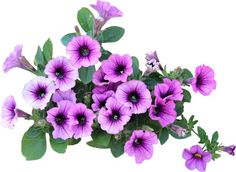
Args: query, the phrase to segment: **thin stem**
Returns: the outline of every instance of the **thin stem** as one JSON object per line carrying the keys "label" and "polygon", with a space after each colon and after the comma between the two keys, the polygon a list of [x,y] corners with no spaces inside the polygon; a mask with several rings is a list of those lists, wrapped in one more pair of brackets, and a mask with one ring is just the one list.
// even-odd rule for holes
{"label": "thin stem", "polygon": [[200,137],[197,132],[193,129],[191,131],[200,138]]}

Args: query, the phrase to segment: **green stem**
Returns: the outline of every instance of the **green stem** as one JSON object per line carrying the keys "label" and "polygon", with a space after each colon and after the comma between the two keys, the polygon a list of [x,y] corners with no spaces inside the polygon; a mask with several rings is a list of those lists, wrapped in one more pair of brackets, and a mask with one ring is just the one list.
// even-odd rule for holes
{"label": "green stem", "polygon": [[193,129],[191,131],[200,138],[200,137],[197,132]]}

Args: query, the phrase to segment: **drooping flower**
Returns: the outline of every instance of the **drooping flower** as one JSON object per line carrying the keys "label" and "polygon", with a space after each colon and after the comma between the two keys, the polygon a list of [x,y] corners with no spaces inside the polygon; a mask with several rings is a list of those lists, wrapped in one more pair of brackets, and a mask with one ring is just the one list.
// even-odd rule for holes
{"label": "drooping flower", "polygon": [[176,125],[171,125],[170,129],[174,132],[180,137],[185,137],[188,132],[186,129],[180,126]]}
{"label": "drooping flower", "polygon": [[136,130],[134,131],[133,131],[132,135],[129,140],[129,141],[126,142],[125,145],[124,149],[126,153],[130,156],[135,156],[136,163],[141,163],[145,160],[147,160],[151,158],[153,153],[153,144],[157,144],[159,142],[155,133],[148,131],[140,130]]}
{"label": "drooping flower", "polygon": [[76,104],[74,104],[71,108],[69,112],[70,122],[71,128],[72,134],[73,132],[73,137],[76,139],[88,136],[90,136],[92,131],[92,126],[94,118],[96,117],[92,110],[88,109],[84,104],[80,103]]}
{"label": "drooping flower", "polygon": [[132,58],[128,55],[121,56],[117,54],[112,54],[108,59],[103,61],[102,64],[102,69],[105,74],[105,79],[115,83],[120,81],[125,82],[127,81],[128,76],[132,74],[133,73],[132,62]]}
{"label": "drooping flower", "polygon": [[67,101],[66,100],[58,102],[58,107],[55,107],[47,111],[47,115],[46,120],[50,123],[51,123],[54,129],[52,134],[54,139],[60,138],[65,140],[72,137],[73,134],[71,130],[70,129],[70,120],[68,116],[68,113],[73,103],[71,101]]}
{"label": "drooping flower", "polygon": [[117,83],[110,83],[107,85],[100,86],[96,86],[92,91],[93,94],[104,94],[108,91],[113,91],[114,93],[117,89],[117,87],[122,83],[119,82]]}
{"label": "drooping flower", "polygon": [[14,51],[8,56],[10,57],[7,57],[3,65],[3,69],[5,73],[12,69],[13,68],[17,67],[34,73],[36,71],[35,69],[22,54],[22,50],[23,46],[21,45],[17,45],[14,49]]}
{"label": "drooping flower", "polygon": [[235,151],[236,147],[235,145],[231,145],[229,146],[222,146],[221,150],[222,148],[222,152],[223,151],[233,156],[235,155]]}
{"label": "drooping flower", "polygon": [[159,59],[157,55],[157,52],[155,51],[153,52],[147,53],[146,56],[146,64],[147,70],[144,72],[147,74],[149,74],[160,69],[161,70],[163,70],[163,68],[160,63]]}
{"label": "drooping flower", "polygon": [[129,121],[132,114],[132,112],[129,107],[127,107],[117,101],[114,97],[110,97],[107,101],[106,106],[107,109],[103,108],[99,111],[98,120],[98,121],[101,126],[101,128],[111,134],[117,134],[121,131],[123,130],[125,124]]}
{"label": "drooping flower", "polygon": [[59,101],[66,100],[71,101],[75,103],[76,103],[76,96],[75,92],[71,89],[70,90],[64,91],[57,90],[53,95],[52,97],[52,101],[56,103],[61,102]]}
{"label": "drooping flower", "polygon": [[75,81],[78,77],[78,72],[76,68],[72,66],[67,58],[62,56],[58,56],[60,57],[57,57],[48,62],[48,63],[45,68],[45,74],[48,75],[49,79],[53,80],[55,83],[57,88],[62,91],[66,91],[70,89],[75,86]]}
{"label": "drooping flower", "polygon": [[171,80],[167,78],[165,78],[164,80],[163,78],[163,83],[159,84],[156,85],[154,91],[154,96],[155,94],[156,98],[161,99],[177,101],[182,101],[183,97],[183,91],[181,87],[181,83],[177,80]]}
{"label": "drooping flower", "polygon": [[155,101],[155,105],[153,105],[151,106],[149,115],[152,120],[158,120],[162,127],[166,127],[168,125],[173,123],[176,119],[176,114],[177,116],[175,109],[175,105],[174,101],[169,101],[165,102],[165,100],[161,99],[156,99]]}
{"label": "drooping flower", "polygon": [[214,78],[215,76],[213,69],[212,70],[209,66],[201,65],[202,66],[198,66],[195,71],[195,78],[193,78],[191,83],[192,87],[195,92],[199,92],[203,95],[205,96],[210,95],[214,88],[215,90],[216,88],[216,82]]}
{"label": "drooping flower", "polygon": [[151,105],[152,100],[151,97],[150,91],[148,90],[146,85],[141,81],[135,80],[131,80],[124,83],[119,86],[118,87],[115,95],[118,101],[126,106],[127,106],[131,107],[132,111],[134,114],[138,114],[146,112],[147,110]]}
{"label": "drooping flower", "polygon": [[105,77],[105,73],[103,72],[101,68],[99,69],[95,72],[94,71],[92,81],[95,85],[99,86],[106,85],[110,82],[103,77]]}
{"label": "drooping flower", "polygon": [[113,6],[108,2],[97,0],[97,1],[96,5],[92,4],[91,3],[91,7],[95,9],[99,14],[99,16],[103,19],[104,23],[108,21],[110,19],[116,17],[121,17],[123,14],[117,7]]}
{"label": "drooping flower", "polygon": [[201,147],[199,145],[195,145],[190,148],[190,150],[186,149],[184,149],[182,157],[186,160],[185,166],[189,169],[192,170],[196,169],[201,172],[203,172],[207,169],[206,168],[207,163],[211,161],[212,157],[212,156],[209,152],[203,151]]}
{"label": "drooping flower", "polygon": [[77,36],[75,37],[68,43],[67,48],[67,52],[70,56],[70,60],[72,65],[78,68],[82,67],[80,66],[87,67],[88,67],[96,64],[101,56],[101,53],[100,46],[99,42],[86,35],[87,36]]}
{"label": "drooping flower", "polygon": [[29,103],[33,108],[38,109],[44,109],[49,101],[52,95],[55,91],[55,87],[54,83],[50,79],[43,77],[39,76],[41,77],[37,77],[28,82],[24,87],[22,94],[27,103]]}
{"label": "drooping flower", "polygon": [[93,94],[92,97],[94,104],[93,102],[92,107],[93,111],[98,111],[102,108],[106,106],[105,105],[107,101],[107,99],[111,97],[113,94],[114,96],[114,92],[112,91],[108,91],[103,94]]}

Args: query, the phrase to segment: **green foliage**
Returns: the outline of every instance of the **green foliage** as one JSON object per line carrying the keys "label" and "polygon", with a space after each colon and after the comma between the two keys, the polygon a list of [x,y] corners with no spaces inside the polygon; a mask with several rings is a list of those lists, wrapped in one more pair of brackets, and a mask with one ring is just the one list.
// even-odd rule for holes
{"label": "green foliage", "polygon": [[65,35],[61,38],[62,45],[63,44],[64,46],[68,46],[67,45],[73,38],[74,37],[76,36],[76,33],[69,33]]}
{"label": "green foliage", "polygon": [[142,74],[141,70],[139,68],[139,62],[137,58],[138,57],[132,56],[132,61],[133,73],[131,77],[133,78],[131,79],[138,79],[136,80],[140,79],[140,78]]}
{"label": "green foliage", "polygon": [[86,143],[88,145],[95,148],[103,149],[107,149],[110,147],[108,146],[103,146],[98,144],[94,141],[90,141]]}
{"label": "green foliage", "polygon": [[169,130],[166,128],[162,128],[159,133],[160,134],[158,134],[161,145],[165,144],[169,137]]}
{"label": "green foliage", "polygon": [[67,139],[67,145],[74,145],[78,144],[81,140],[82,139],[78,139],[70,138],[71,139]]}
{"label": "green foliage", "polygon": [[50,138],[50,144],[53,150],[58,153],[65,153],[67,148],[67,142],[66,140],[58,139],[54,139],[51,135]]}
{"label": "green foliage", "polygon": [[198,134],[200,139],[199,143],[206,143],[208,141],[208,137],[204,129],[198,126],[197,131],[198,129]]}
{"label": "green foliage", "polygon": [[95,71],[95,66],[91,66],[87,67],[81,67],[79,70],[79,77],[84,84],[87,84],[92,81],[92,76]]}
{"label": "green foliage", "polygon": [[99,59],[100,62],[104,61],[102,60],[107,60],[112,53],[111,52],[106,50],[102,48],[102,52],[101,50],[102,54],[102,55]]}
{"label": "green foliage", "polygon": [[111,139],[111,135],[107,133],[101,129],[97,128],[99,129],[95,129],[92,134],[91,136],[93,140],[93,142],[94,142],[98,145],[102,146],[106,146],[105,147],[109,145]]}
{"label": "green foliage", "polygon": [[123,138],[117,139],[119,140],[115,139],[115,136],[113,136],[111,140],[110,147],[111,152],[114,157],[116,157],[116,158],[121,156],[124,152],[124,148],[125,140]]}
{"label": "green foliage", "polygon": [[146,76],[143,76],[143,80],[146,85],[147,85],[148,89],[152,91],[156,85],[157,83],[161,83],[162,81],[163,77],[160,73],[156,72],[154,72]]}
{"label": "green foliage", "polygon": [[126,30],[121,27],[116,26],[112,26],[110,27],[109,27],[104,30],[99,34],[97,40],[98,38],[99,42],[103,43],[114,42],[119,41],[123,36],[125,31]]}
{"label": "green foliage", "polygon": [[77,19],[79,23],[83,30],[87,33],[91,33],[93,32],[94,24],[94,17],[91,11],[87,8],[84,7],[80,9],[77,14]]}
{"label": "green foliage", "polygon": [[183,102],[186,102],[190,103],[191,101],[191,95],[189,91],[185,89],[183,89],[183,93],[184,97],[183,98]]}
{"label": "green foliage", "polygon": [[177,116],[179,116],[183,114],[184,108],[184,103],[180,101],[178,101],[177,100],[175,109],[177,113]]}
{"label": "green foliage", "polygon": [[25,156],[26,160],[36,160],[42,158],[46,151],[46,137],[44,132],[39,127],[31,126],[25,133],[22,139],[21,146],[21,150],[23,155]]}

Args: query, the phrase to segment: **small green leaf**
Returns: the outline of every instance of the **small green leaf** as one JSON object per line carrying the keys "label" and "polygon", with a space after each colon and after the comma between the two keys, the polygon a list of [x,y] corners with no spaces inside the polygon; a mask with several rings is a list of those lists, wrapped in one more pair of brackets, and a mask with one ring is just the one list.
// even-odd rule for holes
{"label": "small green leaf", "polygon": [[182,81],[186,81],[191,78],[193,78],[193,74],[187,69],[182,69],[181,78]]}
{"label": "small green leaf", "polygon": [[216,130],[212,136],[211,143],[212,144],[217,144],[217,143],[219,137],[219,135],[217,131]]}
{"label": "small green leaf", "polygon": [[67,139],[67,145],[74,145],[78,144],[81,140],[82,139],[78,139],[70,138],[72,139]]}
{"label": "small green leaf", "polygon": [[112,26],[107,28],[103,31],[102,31],[98,37],[99,41],[102,43],[115,42],[119,40],[123,37],[125,30],[123,28],[116,26]]}
{"label": "small green leaf", "polygon": [[79,23],[82,28],[86,33],[91,32],[93,32],[94,22],[94,17],[92,13],[89,9],[84,7],[85,8],[81,8],[78,12],[77,15],[77,19]]}
{"label": "small green leaf", "polygon": [[92,147],[102,149],[106,149],[110,147],[106,146],[103,146],[99,145],[95,142],[94,141],[90,141],[86,143],[88,145]]}
{"label": "small green leaf", "polygon": [[92,66],[88,67],[81,67],[79,70],[79,76],[81,80],[84,84],[87,84],[92,81],[92,77],[94,72],[95,72],[95,66]]}
{"label": "small green leaf", "polygon": [[159,135],[159,139],[162,146],[168,139],[169,137],[169,130],[166,128],[162,128],[164,129],[161,129]]}
{"label": "small green leaf", "polygon": [[37,127],[31,126],[25,133],[22,139],[21,146],[21,150],[23,155],[25,156],[26,160],[36,160],[42,158],[46,151],[46,138],[45,134],[41,129]]}
{"label": "small green leaf", "polygon": [[183,93],[184,97],[183,98],[183,102],[186,102],[190,103],[191,101],[191,95],[189,91],[185,89],[183,89]]}
{"label": "small green leaf", "polygon": [[198,126],[197,130],[198,128],[198,134],[200,138],[200,142],[198,143],[206,143],[208,141],[208,137],[204,129]]}
{"label": "small green leaf", "polygon": [[100,62],[104,61],[102,60],[107,60],[112,53],[102,48],[102,55],[99,59]]}
{"label": "small green leaf", "polygon": [[58,139],[54,139],[51,135],[50,138],[50,144],[53,150],[58,153],[65,153],[67,148],[67,142],[66,140]]}
{"label": "small green leaf", "polygon": [[133,71],[132,78],[135,79],[140,79],[140,77],[142,73],[139,68],[139,62],[137,57],[133,56],[132,57],[132,65]]}
{"label": "small green leaf", "polygon": [[74,33],[69,33],[65,35],[61,38],[62,45],[63,44],[64,46],[68,46],[67,45],[73,38],[74,37],[77,35]]}
{"label": "small green leaf", "polygon": [[43,51],[45,62],[46,64],[45,65],[51,60],[53,55],[53,45],[50,39],[48,39],[43,46]]}
{"label": "small green leaf", "polygon": [[45,67],[45,62],[46,64],[44,57],[43,51],[42,51],[40,46],[39,45],[36,53],[34,62],[35,66],[37,66],[39,71],[43,72]]}
{"label": "small green leaf", "polygon": [[108,146],[110,142],[111,138],[111,135],[100,129],[95,129],[97,130],[94,130],[91,136],[93,140],[97,145],[104,146]]}
{"label": "small green leaf", "polygon": [[177,100],[175,109],[177,113],[177,116],[179,116],[183,114],[184,108],[183,102],[179,101],[178,102]]}
{"label": "small green leaf", "polygon": [[44,110],[34,109],[32,111],[32,117],[34,120],[35,121],[42,119],[45,117],[45,111]]}
{"label": "small green leaf", "polygon": [[122,139],[118,140],[117,140],[113,137],[111,141],[110,147],[112,155],[116,158],[121,156],[124,152],[124,141]]}

